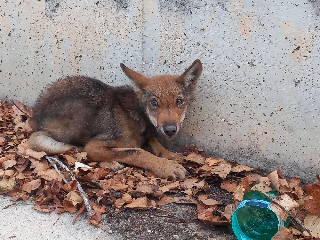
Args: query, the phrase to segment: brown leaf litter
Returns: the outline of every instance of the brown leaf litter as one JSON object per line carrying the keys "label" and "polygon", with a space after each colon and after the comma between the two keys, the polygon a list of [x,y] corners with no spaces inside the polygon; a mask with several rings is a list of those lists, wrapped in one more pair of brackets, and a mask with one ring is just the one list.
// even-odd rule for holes
{"label": "brown leaf litter", "polygon": [[[0,193],[11,196],[13,201],[21,199],[25,201],[29,198],[36,198],[34,209],[49,213],[53,211],[57,213],[69,212],[73,213],[78,211],[78,215],[84,211],[84,200],[77,186],[78,181],[82,187],[94,214],[89,219],[90,223],[98,226],[105,211],[105,207],[111,205],[118,211],[128,209],[142,210],[151,208],[160,209],[164,205],[172,203],[189,204],[196,206],[198,219],[210,226],[219,225],[229,225],[233,213],[245,194],[250,190],[258,191],[264,194],[276,188],[279,196],[272,200],[273,207],[280,217],[285,218],[290,215],[294,220],[294,224],[287,228],[281,229],[273,239],[303,239],[320,238],[320,176],[314,183],[302,188],[299,178],[292,178],[288,183],[279,169],[264,177],[259,175],[256,170],[247,166],[212,157],[205,157],[203,150],[193,145],[185,148],[183,164],[189,173],[185,181],[170,181],[166,179],[161,179],[146,171],[133,167],[127,167],[115,172],[111,171],[106,164],[91,163],[86,167],[74,168],[77,163],[85,163],[87,158],[86,153],[73,150],[61,155],[54,156],[68,167],[77,181],[71,179],[70,174],[58,166],[59,172],[46,160],[46,153],[33,151],[28,145],[28,138],[32,132],[28,122],[28,117],[32,116],[32,110],[17,101],[14,102],[16,106],[9,106],[5,101],[0,103]],[[224,197],[228,191],[233,198],[225,202]],[[220,190],[213,194],[209,188],[213,185]]]}

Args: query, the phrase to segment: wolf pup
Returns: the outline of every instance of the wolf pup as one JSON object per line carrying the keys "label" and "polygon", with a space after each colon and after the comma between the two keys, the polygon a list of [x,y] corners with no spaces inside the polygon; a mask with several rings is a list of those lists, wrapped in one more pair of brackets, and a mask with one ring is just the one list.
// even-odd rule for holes
{"label": "wolf pup", "polygon": [[161,178],[184,179],[186,171],[183,166],[174,161],[178,155],[165,149],[155,137],[159,134],[167,139],[172,139],[176,136],[185,117],[186,110],[192,93],[195,89],[199,78],[202,72],[202,63],[197,59],[181,76],[165,75],[148,78],[128,68],[124,64],[120,64],[123,71],[137,86],[137,93],[129,86],[113,87],[93,78],[81,76],[68,77],[55,82],[40,95],[35,106],[33,116],[30,122],[34,131],[29,140],[29,147],[37,151],[43,151],[50,155],[65,152],[74,147],[83,147],[90,161],[115,161],[143,168],[149,170]]}

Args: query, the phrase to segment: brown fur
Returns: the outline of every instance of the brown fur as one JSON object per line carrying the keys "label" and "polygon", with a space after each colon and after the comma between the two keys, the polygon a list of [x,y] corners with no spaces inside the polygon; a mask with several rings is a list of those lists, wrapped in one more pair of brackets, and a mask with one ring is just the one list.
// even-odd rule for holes
{"label": "brown fur", "polygon": [[[31,124],[35,131],[29,139],[29,146],[38,151],[44,151],[49,154],[63,153],[75,146],[87,152],[89,158],[93,161],[116,161],[144,168],[153,172],[160,177],[168,177],[181,179],[185,178],[185,170],[180,164],[167,159],[179,159],[180,155],[166,150],[155,137],[159,134],[170,140],[175,137],[182,123],[190,97],[202,72],[201,61],[197,60],[180,76],[167,75],[154,77],[149,79],[121,64],[121,68],[128,77],[139,87],[137,93],[129,86],[115,87],[109,86],[98,80],[82,76],[68,77],[55,82],[41,94],[36,104]],[[155,155],[141,148],[143,146],[148,146]]]}

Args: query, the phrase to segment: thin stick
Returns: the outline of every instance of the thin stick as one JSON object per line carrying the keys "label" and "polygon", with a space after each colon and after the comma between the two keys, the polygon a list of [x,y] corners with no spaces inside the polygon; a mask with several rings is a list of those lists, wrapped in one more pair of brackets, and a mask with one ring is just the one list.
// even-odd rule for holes
{"label": "thin stick", "polygon": [[[61,174],[60,170],[58,169],[56,165],[51,159],[47,158],[47,159],[49,162],[54,168],[58,174]],[[65,183],[69,182],[63,177],[63,179],[64,183]]]}
{"label": "thin stick", "polygon": [[163,212],[167,215],[169,215],[169,212],[161,208],[152,206],[149,208],[159,210]]}
{"label": "thin stick", "polygon": [[18,107],[16,108],[28,117],[30,118],[31,117],[30,114],[24,111],[20,108],[16,102],[16,100],[10,100],[15,107]]}
{"label": "thin stick", "polygon": [[297,218],[295,214],[290,211],[288,211],[282,206],[272,198],[272,197],[265,193],[261,192],[264,195],[269,198],[270,201],[282,209],[282,211],[286,212],[292,219],[293,221],[294,219],[294,223],[292,223],[303,231],[306,231],[311,237],[312,235],[310,231],[310,230],[305,227],[304,226],[302,222]]}
{"label": "thin stick", "polygon": [[86,209],[84,203],[83,205],[78,212],[72,223],[74,225],[77,219],[84,210]]}
{"label": "thin stick", "polygon": [[61,214],[57,219],[53,225],[55,225],[57,222],[61,217]]}
{"label": "thin stick", "polygon": [[94,213],[92,209],[88,199],[85,192],[80,184],[74,176],[70,169],[60,161],[57,159],[52,157],[46,156],[46,158],[48,161],[51,160],[55,162],[60,165],[61,169],[62,168],[69,173],[71,180],[75,181],[77,182],[77,186],[81,196],[82,197],[88,213],[88,217],[90,220],[93,215],[94,217]]}

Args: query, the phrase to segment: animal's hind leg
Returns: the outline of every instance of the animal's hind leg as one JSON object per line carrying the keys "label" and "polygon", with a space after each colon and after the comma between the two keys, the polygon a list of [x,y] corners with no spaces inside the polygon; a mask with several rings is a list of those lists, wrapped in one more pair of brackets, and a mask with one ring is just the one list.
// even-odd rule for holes
{"label": "animal's hind leg", "polygon": [[67,144],[54,140],[49,133],[42,131],[37,131],[39,132],[34,132],[30,137],[28,141],[29,147],[34,150],[37,151],[43,151],[50,155],[55,154],[57,154],[65,152],[76,146]]}

